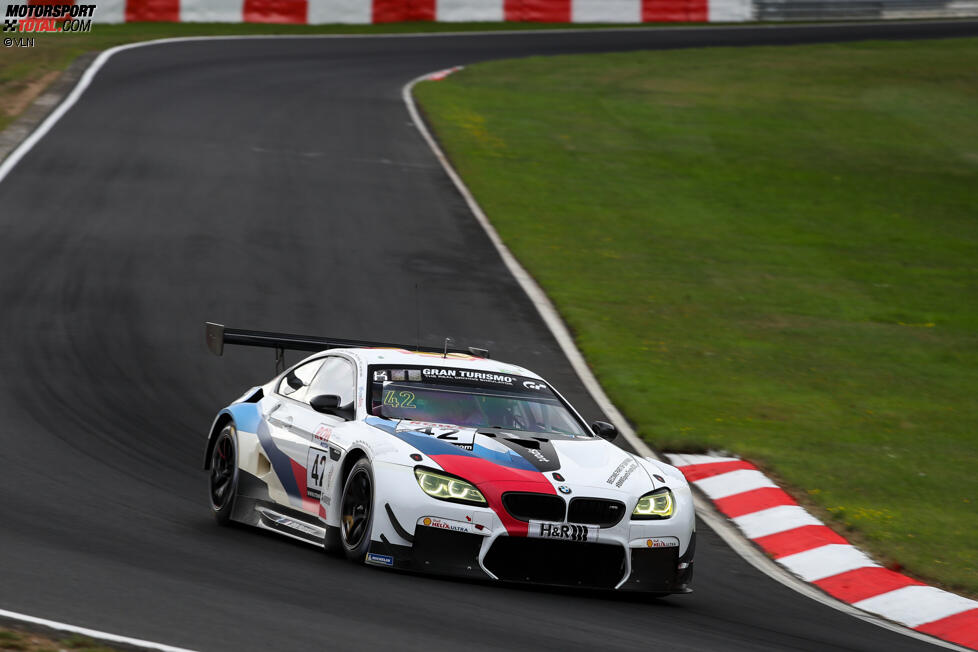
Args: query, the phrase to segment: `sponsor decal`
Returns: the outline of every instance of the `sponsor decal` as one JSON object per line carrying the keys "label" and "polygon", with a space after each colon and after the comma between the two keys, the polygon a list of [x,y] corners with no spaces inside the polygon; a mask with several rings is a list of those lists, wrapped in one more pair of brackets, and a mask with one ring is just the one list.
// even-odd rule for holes
{"label": "sponsor decal", "polygon": [[366,562],[371,564],[387,566],[393,566],[393,557],[388,555],[382,555],[374,553],[367,553]]}
{"label": "sponsor decal", "polygon": [[598,539],[599,528],[595,526],[561,523],[530,521],[528,529],[528,537],[581,542],[594,541]]}
{"label": "sponsor decal", "polygon": [[545,456],[539,450],[535,449],[529,449],[529,453],[538,460],[544,463],[549,463],[550,460]]}
{"label": "sponsor decal", "polygon": [[540,391],[539,390],[547,389],[545,384],[533,381],[524,381],[523,386],[528,389]]}
{"label": "sponsor decal", "polygon": [[511,386],[515,383],[515,378],[509,375],[496,373],[465,369],[449,368],[426,368],[421,370],[422,375],[426,378],[431,378],[443,380],[457,380],[476,381],[487,383]]}
{"label": "sponsor decal", "polygon": [[638,464],[631,458],[626,458],[618,465],[606,481],[607,484],[614,484],[615,486],[620,488],[631,474],[638,468]]}
{"label": "sponsor decal", "polygon": [[315,440],[324,442],[328,442],[330,437],[332,436],[332,428],[324,424],[320,424],[313,436]]}
{"label": "sponsor decal", "polygon": [[672,537],[654,537],[646,539],[646,546],[649,548],[660,548],[679,547],[679,539]]}
{"label": "sponsor decal", "polygon": [[[419,520],[419,524],[428,527],[455,532],[471,534],[488,534],[483,526],[469,522],[464,522],[430,516],[426,516]],[[472,517],[466,517],[468,520]]]}
{"label": "sponsor decal", "polygon": [[314,527],[301,521],[276,513],[265,511],[267,512],[263,512],[265,516],[276,523],[311,536],[319,536],[320,530]]}
{"label": "sponsor decal", "polygon": [[567,486],[566,485],[562,485],[558,487],[558,491],[563,494],[568,494],[572,493],[571,489]]}

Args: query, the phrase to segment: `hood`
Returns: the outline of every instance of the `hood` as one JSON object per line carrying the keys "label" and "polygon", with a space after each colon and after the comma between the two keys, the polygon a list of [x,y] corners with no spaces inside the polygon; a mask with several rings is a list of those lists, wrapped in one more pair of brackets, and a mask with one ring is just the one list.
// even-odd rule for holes
{"label": "hood", "polygon": [[[553,487],[563,484],[581,488],[587,487],[629,493],[646,493],[655,484],[638,457],[602,439],[594,437],[571,437],[549,438],[547,434],[487,428],[468,428],[439,423],[399,421],[369,417],[367,423],[396,436],[439,462],[447,470],[463,468],[472,470],[460,475],[477,484],[500,482],[536,483],[544,480]],[[471,458],[467,463],[454,458],[447,467],[443,456]]]}

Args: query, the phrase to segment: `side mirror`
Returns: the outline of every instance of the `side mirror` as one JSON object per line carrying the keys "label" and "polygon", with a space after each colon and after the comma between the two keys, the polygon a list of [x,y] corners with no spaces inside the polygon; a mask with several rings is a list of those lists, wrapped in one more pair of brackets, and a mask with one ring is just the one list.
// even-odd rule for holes
{"label": "side mirror", "polygon": [[289,372],[286,376],[286,382],[288,386],[294,390],[301,389],[304,385],[303,381],[293,372]]}
{"label": "side mirror", "polygon": [[313,397],[310,401],[310,405],[315,411],[340,417],[348,421],[354,418],[353,402],[345,406],[340,406],[340,397],[336,395],[325,394]]}
{"label": "side mirror", "polygon": [[322,413],[330,414],[332,410],[339,408],[340,397],[336,395],[325,394],[323,395],[317,395],[310,400],[310,404],[315,411]]}
{"label": "side mirror", "polygon": [[613,425],[609,423],[601,421],[595,421],[591,426],[594,433],[598,436],[610,442],[614,440],[619,435],[617,428]]}

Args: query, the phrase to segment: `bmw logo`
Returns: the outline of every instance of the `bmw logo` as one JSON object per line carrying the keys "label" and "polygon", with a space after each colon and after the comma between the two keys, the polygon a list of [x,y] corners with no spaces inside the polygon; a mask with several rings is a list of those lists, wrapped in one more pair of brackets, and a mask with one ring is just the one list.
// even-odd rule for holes
{"label": "bmw logo", "polygon": [[565,485],[562,485],[558,487],[559,491],[564,494],[569,494],[571,493],[571,489]]}

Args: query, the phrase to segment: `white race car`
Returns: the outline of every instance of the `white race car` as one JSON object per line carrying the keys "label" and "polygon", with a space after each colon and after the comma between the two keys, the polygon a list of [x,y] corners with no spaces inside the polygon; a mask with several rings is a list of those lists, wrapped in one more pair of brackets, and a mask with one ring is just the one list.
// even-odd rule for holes
{"label": "white race car", "polygon": [[493,580],[661,593],[689,593],[693,570],[695,513],[690,489],[682,474],[672,466],[629,453],[609,442],[618,435],[614,426],[599,421],[588,427],[578,413],[541,377],[519,366],[492,360],[482,350],[410,350],[402,346],[231,329],[207,323],[207,343],[220,356],[225,343],[275,347],[280,368],[285,349],[317,351],[263,385],[251,388],[217,415],[209,434],[205,455],[211,507],[219,523],[242,522],[340,552],[352,560],[376,566]]}

